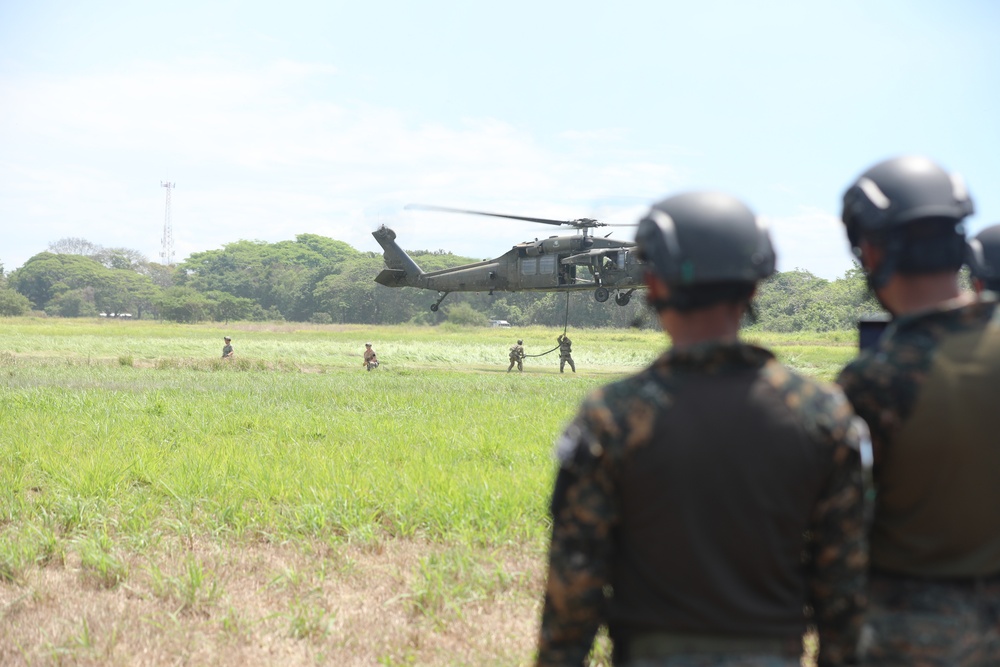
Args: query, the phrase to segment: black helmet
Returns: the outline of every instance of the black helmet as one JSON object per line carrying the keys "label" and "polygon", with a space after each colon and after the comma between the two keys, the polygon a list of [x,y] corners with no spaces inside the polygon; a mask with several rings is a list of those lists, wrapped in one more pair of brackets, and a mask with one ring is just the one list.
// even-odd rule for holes
{"label": "black helmet", "polygon": [[957,224],[974,212],[974,206],[961,176],[949,173],[930,159],[917,156],[907,156],[884,161],[872,167],[859,177],[844,194],[842,215],[852,246],[856,247],[861,234],[888,232],[895,228],[923,219],[937,219]]}
{"label": "black helmet", "polygon": [[768,231],[745,204],[731,195],[715,192],[692,192],[669,197],[654,205],[639,223],[636,238],[639,254],[653,273],[670,285],[687,286],[726,283],[754,283],[774,273],[776,259]]}
{"label": "black helmet", "polygon": [[518,339],[517,342],[518,345],[524,344],[523,343],[522,339]]}
{"label": "black helmet", "polygon": [[992,290],[996,290],[1000,285],[1000,224],[996,224],[983,230],[969,241],[968,262],[972,276],[981,280]]}
{"label": "black helmet", "polygon": [[872,167],[859,177],[844,194],[842,217],[854,254],[860,257],[859,247],[862,236],[867,236],[885,248],[885,259],[874,273],[867,277],[872,288],[882,287],[894,273],[919,273],[960,268],[963,258],[965,245],[961,221],[975,210],[962,177],[956,174],[950,174],[930,159],[917,156],[905,156],[884,161]]}

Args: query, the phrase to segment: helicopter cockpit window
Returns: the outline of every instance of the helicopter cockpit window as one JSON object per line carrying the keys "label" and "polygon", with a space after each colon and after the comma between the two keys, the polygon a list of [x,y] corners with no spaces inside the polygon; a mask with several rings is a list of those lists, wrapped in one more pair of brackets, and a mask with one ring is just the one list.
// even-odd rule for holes
{"label": "helicopter cockpit window", "polygon": [[523,258],[521,261],[521,271],[522,275],[529,276],[537,275],[537,259],[533,258]]}
{"label": "helicopter cockpit window", "polygon": [[556,265],[556,256],[550,255],[539,257],[538,274],[550,274],[554,273]]}
{"label": "helicopter cockpit window", "polygon": [[617,263],[619,269],[623,270],[626,268],[628,251],[626,250],[620,250],[618,253],[618,259]]}

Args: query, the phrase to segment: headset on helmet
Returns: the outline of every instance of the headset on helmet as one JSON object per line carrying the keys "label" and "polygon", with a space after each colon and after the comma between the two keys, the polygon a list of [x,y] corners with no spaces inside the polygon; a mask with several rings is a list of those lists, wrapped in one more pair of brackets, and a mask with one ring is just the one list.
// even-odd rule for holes
{"label": "headset on helmet", "polygon": [[967,260],[972,276],[981,280],[986,284],[987,288],[996,291],[1000,288],[1000,224],[996,224],[983,230],[969,241]]}
{"label": "headset on helmet", "polygon": [[[905,156],[880,162],[866,171],[844,193],[842,217],[853,252],[859,257],[861,237],[876,239],[885,247],[885,260],[874,274],[868,275],[872,287],[881,287],[895,271],[919,272],[923,270],[938,270],[961,260],[963,243],[961,221],[974,212],[974,205],[963,180],[958,174],[950,174],[930,159],[918,156]],[[938,230],[939,242],[925,245],[923,250],[910,250],[904,240],[906,230],[914,228],[914,223],[923,223]]]}

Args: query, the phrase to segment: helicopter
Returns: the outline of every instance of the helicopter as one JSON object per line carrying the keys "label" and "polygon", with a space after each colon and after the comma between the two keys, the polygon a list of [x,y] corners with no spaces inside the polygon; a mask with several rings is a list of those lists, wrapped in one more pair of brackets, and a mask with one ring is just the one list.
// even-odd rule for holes
{"label": "helicopter", "polygon": [[437,291],[439,299],[429,308],[435,312],[450,292],[459,292],[532,291],[560,292],[593,290],[595,301],[605,303],[614,289],[616,305],[627,306],[635,289],[643,287],[643,269],[635,251],[635,243],[594,236],[592,231],[598,227],[634,225],[610,225],[591,218],[582,218],[566,221],[427,205],[410,204],[407,209],[478,215],[570,227],[578,230],[578,234],[566,236],[551,236],[544,239],[518,243],[498,258],[426,273],[397,245],[395,231],[383,225],[371,233],[382,248],[386,268],[374,278],[377,283],[390,287],[413,287]]}

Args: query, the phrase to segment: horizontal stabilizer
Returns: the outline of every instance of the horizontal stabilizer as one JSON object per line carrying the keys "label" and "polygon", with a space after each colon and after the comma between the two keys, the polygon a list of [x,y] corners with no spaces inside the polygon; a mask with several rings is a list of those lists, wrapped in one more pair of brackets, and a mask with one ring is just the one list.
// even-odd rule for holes
{"label": "horizontal stabilizer", "polygon": [[399,269],[384,269],[376,276],[375,281],[380,284],[391,287],[407,286],[406,272]]}
{"label": "horizontal stabilizer", "polygon": [[387,268],[375,280],[381,284],[395,287],[408,285],[412,286],[417,285],[423,272],[407,254],[395,243],[396,235],[393,230],[383,225],[371,234],[383,249],[383,257]]}

